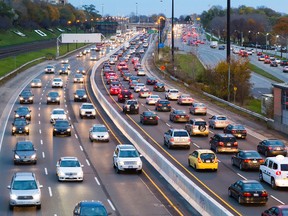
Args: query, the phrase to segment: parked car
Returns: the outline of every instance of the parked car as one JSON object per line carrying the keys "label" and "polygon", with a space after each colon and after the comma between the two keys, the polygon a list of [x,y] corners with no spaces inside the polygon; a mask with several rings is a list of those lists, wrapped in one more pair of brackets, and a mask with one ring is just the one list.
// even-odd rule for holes
{"label": "parked car", "polygon": [[164,145],[167,145],[168,149],[169,149],[176,146],[183,147],[190,149],[191,141],[191,139],[187,131],[183,129],[175,129],[171,128],[166,132],[164,134]]}
{"label": "parked car", "polygon": [[170,101],[169,101],[165,99],[161,99],[157,101],[155,105],[155,110],[158,111],[171,112],[171,105]]}
{"label": "parked car", "polygon": [[188,114],[183,110],[172,110],[172,113],[171,111],[169,117],[170,121],[175,122],[189,122],[190,118]]}
{"label": "parked car", "polygon": [[280,155],[287,156],[287,151],[288,147],[283,143],[283,141],[276,139],[265,139],[267,140],[262,140],[257,146],[257,151],[260,153],[265,155],[265,157]]}
{"label": "parked car", "polygon": [[189,112],[194,115],[199,114],[206,115],[207,113],[207,108],[205,104],[204,103],[200,103],[198,102],[196,103],[192,103],[191,107],[189,108]]}
{"label": "parked car", "polygon": [[196,118],[198,119],[190,119],[188,123],[185,125],[185,129],[186,129],[190,136],[200,135],[207,136],[209,135],[209,128],[205,120],[200,118]]}
{"label": "parked car", "polygon": [[140,115],[140,121],[143,125],[147,124],[151,124],[158,125],[158,119],[159,119],[156,113],[151,111],[145,111],[141,114]]}
{"label": "parked car", "polygon": [[232,152],[237,153],[238,151],[238,143],[236,139],[233,135],[229,134],[223,134],[219,133],[221,134],[216,134],[212,137],[210,137],[210,149],[215,151],[216,153],[223,152]]}
{"label": "parked car", "polygon": [[239,124],[228,124],[223,130],[224,134],[225,133],[231,134],[237,138],[241,138],[245,139],[247,135],[247,133],[246,129],[243,125]]}
{"label": "parked car", "polygon": [[189,154],[188,159],[188,165],[192,167],[197,171],[198,170],[210,170],[217,171],[218,169],[218,160],[216,154],[212,151],[208,149],[198,149]]}
{"label": "parked car", "polygon": [[253,150],[240,150],[237,154],[233,155],[231,159],[232,165],[236,166],[240,168],[240,170],[255,169],[259,169],[260,165],[264,163],[264,160],[257,151]]}
{"label": "parked car", "polygon": [[89,133],[89,140],[92,142],[96,141],[100,141],[109,142],[110,137],[109,135],[109,131],[106,127],[105,125],[101,124],[95,124],[90,128]]}
{"label": "parked car", "polygon": [[268,200],[268,194],[267,192],[259,182],[255,180],[239,180],[229,186],[228,191],[228,195],[233,198],[237,200],[239,204],[249,203],[266,204]]}

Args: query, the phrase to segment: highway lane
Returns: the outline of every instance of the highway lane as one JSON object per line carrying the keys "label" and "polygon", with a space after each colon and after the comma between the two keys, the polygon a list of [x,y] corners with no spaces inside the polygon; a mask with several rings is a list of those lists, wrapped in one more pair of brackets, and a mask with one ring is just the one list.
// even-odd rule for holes
{"label": "highway lane", "polygon": [[[168,130],[169,126],[179,128],[183,128],[184,124],[174,124],[169,121],[167,113],[161,113],[157,112],[161,119],[159,126],[142,126],[139,122],[139,115],[129,115],[130,117],[123,115],[131,124],[139,125],[146,132],[140,131],[143,135],[148,140],[164,155],[168,158],[170,157],[167,152],[172,155],[175,160],[181,164],[183,173],[187,175],[191,178],[192,174],[196,176],[228,203],[240,213],[246,215],[254,215],[258,214],[268,207],[264,206],[247,208],[238,205],[235,201],[228,198],[227,191],[230,184],[241,178],[258,179],[258,172],[245,172],[241,171],[236,168],[231,166],[231,154],[220,154],[219,158],[221,162],[217,173],[196,172],[187,166],[187,158],[189,153],[194,149],[200,147],[205,148],[209,148],[208,139],[204,137],[194,137],[192,138],[194,145],[190,151],[182,150],[169,150],[165,147],[163,147],[163,132]],[[274,134],[266,133],[264,137],[261,133],[263,129],[257,131],[257,127],[252,127],[246,126],[252,134],[247,137],[247,140],[239,140],[240,149],[256,149],[256,144],[266,136],[272,136]],[[248,121],[241,117],[231,113],[229,111],[213,107],[211,111],[209,106],[210,111],[208,116],[203,118],[207,119],[210,115],[210,114],[214,112],[222,114],[227,114],[231,120],[235,120],[239,119],[244,122],[245,125],[250,124]],[[270,188],[270,186],[263,184],[268,191],[270,195],[272,195],[280,200],[286,200],[286,191],[275,191]],[[141,102],[140,114],[144,110],[148,109],[153,110],[153,106],[148,106],[143,103],[145,103],[143,99],[139,99]],[[281,204],[271,196],[267,206]],[[104,86],[103,81],[101,82],[99,77],[94,79],[98,86]],[[188,110],[188,106],[184,107],[184,106],[179,107],[174,101],[172,107]],[[114,101],[115,108],[121,112],[121,104],[120,106]],[[220,130],[211,130],[212,133],[222,132]],[[160,95],[163,99],[164,97],[163,93],[154,93]],[[113,103],[112,97],[106,98]],[[141,82],[145,82],[145,78],[141,78]],[[106,92],[102,93],[108,96],[109,94]],[[238,123],[240,121],[233,121]],[[134,128],[138,129],[138,126]],[[153,142],[154,139],[157,142]]]}
{"label": "highway lane", "polygon": [[[90,57],[86,56],[86,61],[70,58],[71,68],[71,73],[68,77],[62,76],[67,84],[66,88],[56,90],[60,92],[62,97],[60,106],[56,105],[46,105],[46,93],[51,90],[51,82],[53,75],[42,74],[38,77],[42,79],[43,85],[43,89],[33,89],[35,96],[35,101],[33,105],[29,105],[32,110],[32,119],[30,127],[31,132],[29,137],[19,136],[11,136],[11,123],[14,115],[11,111],[3,142],[1,153],[1,160],[0,167],[2,171],[6,173],[0,185],[1,189],[6,192],[0,197],[1,201],[0,214],[5,215],[71,215],[74,206],[78,201],[86,199],[92,199],[102,201],[109,211],[113,213],[112,215],[153,215],[157,214],[166,215],[173,215],[173,209],[168,211],[166,205],[160,202],[153,188],[149,188],[148,184],[143,175],[126,174],[122,175],[115,174],[112,165],[112,156],[115,146],[119,142],[112,138],[109,143],[97,143],[91,144],[88,139],[88,131],[92,124],[103,121],[99,118],[95,120],[87,119],[79,119],[78,114],[79,103],[74,103],[72,97],[74,91],[79,84],[73,84],[72,77],[75,72],[75,68],[79,66],[84,66],[88,70],[90,67],[87,61]],[[10,181],[13,173],[22,170],[35,172],[40,182],[44,186],[42,189],[42,211],[36,211],[35,208],[20,208],[16,207],[13,212],[8,210],[8,198],[9,194],[6,188]],[[84,166],[84,179],[83,183],[59,183],[55,175],[56,167],[56,161],[62,156],[77,156]],[[17,140],[26,138],[31,139],[38,150],[38,161],[37,165],[17,166],[13,165],[13,157],[12,150]],[[49,120],[51,110],[57,107],[62,107],[68,112],[73,126],[72,137],[52,137],[52,127]],[[18,100],[12,110],[19,106]],[[18,98],[18,92],[13,96]]]}

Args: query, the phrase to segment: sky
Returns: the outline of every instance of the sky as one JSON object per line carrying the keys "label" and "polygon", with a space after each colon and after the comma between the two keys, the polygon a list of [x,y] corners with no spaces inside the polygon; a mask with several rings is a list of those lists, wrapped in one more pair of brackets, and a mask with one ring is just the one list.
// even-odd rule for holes
{"label": "sky", "polygon": [[[83,5],[88,5],[93,4],[99,12],[100,14],[113,16],[128,16],[132,14],[132,13],[140,15],[148,15],[163,13],[168,17],[171,17],[172,5],[172,0],[69,0],[67,1],[76,7]],[[174,0],[174,16],[178,17],[181,15],[189,15],[194,13],[199,14],[206,10],[206,11],[213,6],[219,5],[226,9],[227,1],[223,0]],[[268,7],[278,12],[284,13],[288,14],[288,0],[231,0],[231,7],[237,7],[241,5],[250,6],[256,8],[262,6]]]}

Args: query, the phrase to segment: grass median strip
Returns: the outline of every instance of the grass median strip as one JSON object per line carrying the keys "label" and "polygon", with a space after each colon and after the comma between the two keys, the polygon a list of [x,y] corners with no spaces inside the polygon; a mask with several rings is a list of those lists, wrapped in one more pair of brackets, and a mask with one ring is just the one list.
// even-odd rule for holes
{"label": "grass median strip", "polygon": [[264,70],[250,63],[249,64],[249,69],[254,72],[260,75],[276,82],[282,83],[283,81],[274,76],[270,74]]}

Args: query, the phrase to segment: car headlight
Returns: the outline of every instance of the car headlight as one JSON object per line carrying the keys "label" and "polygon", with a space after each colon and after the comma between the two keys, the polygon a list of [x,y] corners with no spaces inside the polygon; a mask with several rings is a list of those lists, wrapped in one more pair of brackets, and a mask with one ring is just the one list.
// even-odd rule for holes
{"label": "car headlight", "polygon": [[96,111],[94,109],[92,112],[93,115],[96,115]]}
{"label": "car headlight", "polygon": [[39,194],[35,194],[32,196],[34,197],[32,198],[37,200],[41,198],[41,195]]}
{"label": "car headlight", "polygon": [[137,165],[142,165],[142,161],[138,160],[140,161],[137,161]]}
{"label": "car headlight", "polygon": [[15,131],[16,129],[15,125],[14,127],[13,125],[12,130]]}
{"label": "car headlight", "polygon": [[84,115],[85,113],[86,112],[81,110],[81,114]]}
{"label": "car headlight", "polygon": [[79,98],[79,96],[77,95],[75,95],[75,98]]}
{"label": "car headlight", "polygon": [[13,194],[10,194],[10,199],[14,200],[17,199],[17,195]]}
{"label": "car headlight", "polygon": [[25,98],[21,97],[20,96],[20,100],[23,100]]}
{"label": "car headlight", "polygon": [[29,100],[32,100],[33,98],[34,97],[29,97]]}
{"label": "car headlight", "polygon": [[58,171],[58,176],[64,176],[66,174],[62,171]]}
{"label": "car headlight", "polygon": [[15,114],[16,119],[18,116],[19,118],[19,114]]}
{"label": "car headlight", "polygon": [[125,165],[124,164],[124,161],[120,161],[117,163],[121,166]]}
{"label": "car headlight", "polygon": [[48,97],[47,100],[51,100],[51,97]]}
{"label": "car headlight", "polygon": [[19,155],[15,154],[14,157],[16,159],[20,159]]}
{"label": "car headlight", "polygon": [[56,127],[55,129],[54,127],[54,131],[57,131]]}
{"label": "car headlight", "polygon": [[29,129],[26,125],[25,127],[25,131],[28,131]]}
{"label": "car headlight", "polygon": [[36,158],[36,154],[33,154],[31,157],[31,159],[35,159]]}
{"label": "car headlight", "polygon": [[60,100],[59,96],[58,98],[57,96],[56,100]]}
{"label": "car headlight", "polygon": [[76,174],[79,176],[83,176],[83,171],[81,171]]}
{"label": "car headlight", "polygon": [[36,83],[31,83],[32,86],[36,85],[34,84]]}
{"label": "car headlight", "polygon": [[27,113],[26,117],[30,117],[32,115],[28,114]]}
{"label": "car headlight", "polygon": [[87,98],[87,95],[84,95],[83,98]]}
{"label": "car headlight", "polygon": [[66,130],[69,132],[72,130],[69,128]]}

